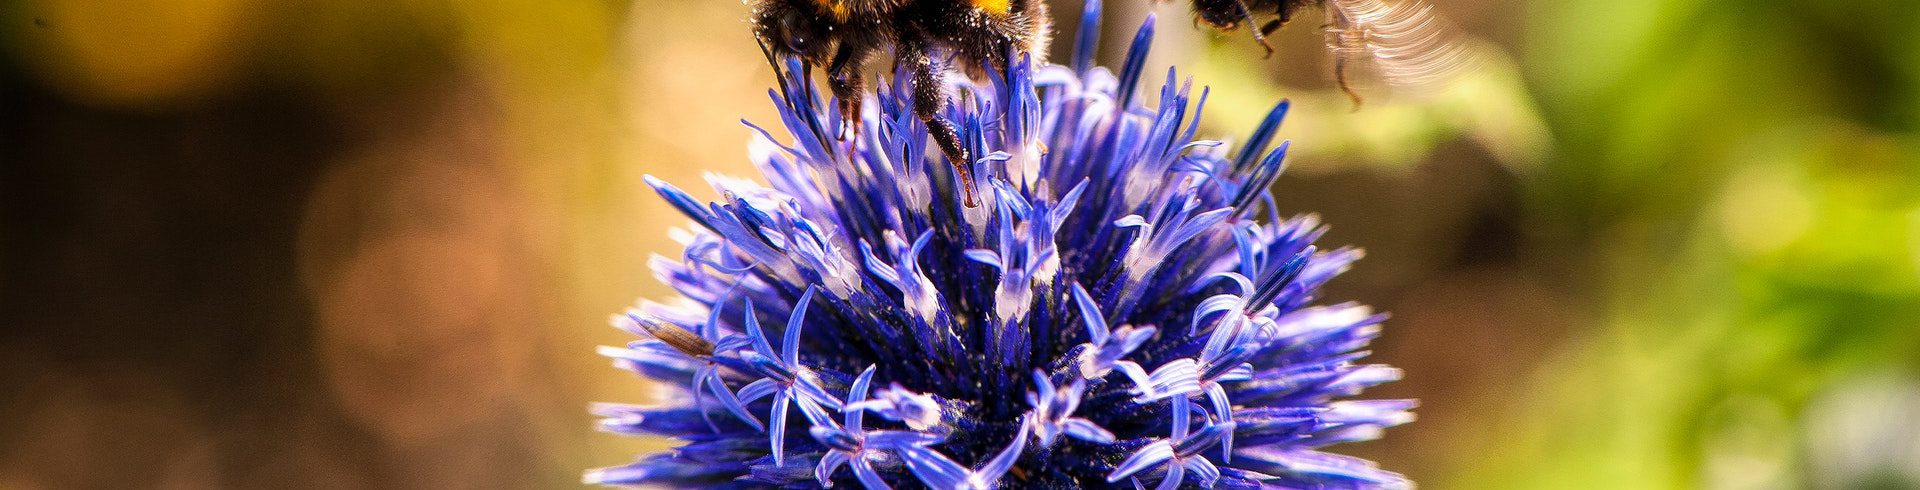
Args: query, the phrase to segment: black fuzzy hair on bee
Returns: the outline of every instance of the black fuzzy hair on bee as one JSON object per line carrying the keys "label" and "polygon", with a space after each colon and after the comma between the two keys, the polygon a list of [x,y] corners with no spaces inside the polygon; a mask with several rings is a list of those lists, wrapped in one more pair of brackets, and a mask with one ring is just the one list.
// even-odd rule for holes
{"label": "black fuzzy hair on bee", "polygon": [[1047,50],[1049,21],[1043,0],[756,0],[752,17],[755,35],[773,57],[797,57],[809,66],[822,66],[842,116],[844,136],[859,130],[860,100],[867,88],[865,66],[891,46],[897,68],[907,69],[915,116],[922,120],[961,181],[967,207],[976,206],[976,191],[971,173],[972,162],[953,123],[940,115],[948,102],[942,78],[948,70],[946,59],[975,73],[983,66],[1005,73],[1009,60],[1018,53],[1037,58]]}

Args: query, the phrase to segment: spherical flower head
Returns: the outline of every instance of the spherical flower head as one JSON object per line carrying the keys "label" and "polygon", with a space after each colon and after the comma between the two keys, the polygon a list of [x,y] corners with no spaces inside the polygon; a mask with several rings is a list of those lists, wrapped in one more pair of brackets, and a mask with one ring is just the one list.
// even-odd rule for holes
{"label": "spherical flower head", "polygon": [[1088,63],[1100,9],[1092,2],[1072,66],[1037,65],[1021,58],[1002,71],[987,67],[989,84],[957,83],[946,117],[960,127],[981,187],[979,207],[963,207],[957,180],[915,115],[902,77],[868,100],[858,125],[843,121],[797,62],[780,63],[780,89],[770,92],[787,135],[761,130],[750,150],[769,185],[716,176],[709,179],[719,199],[708,203],[655,178],[647,182],[694,222],[682,257],[654,259],[654,272],[681,296],[665,303],[644,302],[613,321],[641,339],[603,352],[620,366],[670,386],[677,396],[664,406],[597,405],[605,431],[675,437],[682,445],[628,465],[589,471],[586,482],[679,487],[1058,488],[1110,487],[1369,488],[1410,486],[1404,479],[1362,460],[1319,451],[1326,445],[1378,437],[1383,428],[1409,422],[1408,400],[1343,400],[1367,387],[1399,378],[1395,368],[1359,363],[1384,317],[1356,304],[1321,305],[1316,291],[1361,255],[1355,249],[1320,250],[1312,244],[1324,231],[1314,217],[1281,218],[1267,189],[1280,173],[1288,143],[1267,148],[1288,106],[1283,100],[1236,153],[1220,142],[1193,139],[1207,96],[1170,70],[1154,104],[1136,92],[1153,21],[1141,28],[1124,68],[1116,74]]}

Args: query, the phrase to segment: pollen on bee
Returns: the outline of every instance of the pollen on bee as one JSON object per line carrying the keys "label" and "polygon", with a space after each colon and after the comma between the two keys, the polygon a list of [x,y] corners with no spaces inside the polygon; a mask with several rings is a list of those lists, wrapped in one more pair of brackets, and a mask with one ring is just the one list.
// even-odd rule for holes
{"label": "pollen on bee", "polygon": [[844,0],[814,0],[814,4],[819,8],[824,10],[829,13],[834,20],[838,22],[844,22],[850,18],[850,12]]}

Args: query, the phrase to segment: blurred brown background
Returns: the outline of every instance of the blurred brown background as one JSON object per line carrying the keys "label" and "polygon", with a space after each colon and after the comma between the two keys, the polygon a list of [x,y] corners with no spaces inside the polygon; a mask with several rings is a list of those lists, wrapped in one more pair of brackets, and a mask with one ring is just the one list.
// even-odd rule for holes
{"label": "blurred brown background", "polygon": [[[646,402],[651,388],[607,366],[592,347],[628,340],[603,320],[637,298],[665,294],[643,267],[649,253],[675,253],[664,230],[684,223],[639,182],[647,172],[696,190],[702,171],[748,175],[741,118],[772,121],[763,91],[772,84],[735,1],[24,0],[0,4],[0,464],[0,488],[575,488],[582,468],[615,464],[663,444],[594,433],[584,409],[589,400]],[[1240,136],[1281,96],[1297,102],[1283,133],[1299,151],[1278,192],[1286,212],[1320,212],[1333,227],[1327,243],[1365,246],[1369,256],[1327,294],[1394,312],[1376,357],[1410,373],[1373,396],[1422,398],[1421,421],[1349,449],[1436,488],[1914,488],[1920,485],[1920,326],[1919,40],[1916,8],[1869,1],[1458,0],[1438,3],[1488,60],[1454,91],[1421,101],[1378,96],[1356,113],[1332,87],[1320,35],[1305,23],[1282,32],[1272,61],[1244,38],[1189,30],[1182,5],[1163,5],[1154,65],[1174,63],[1213,87],[1207,135]],[[1113,61],[1150,2],[1110,0],[1103,60]],[[1078,2],[1055,1],[1060,39],[1071,39]]]}

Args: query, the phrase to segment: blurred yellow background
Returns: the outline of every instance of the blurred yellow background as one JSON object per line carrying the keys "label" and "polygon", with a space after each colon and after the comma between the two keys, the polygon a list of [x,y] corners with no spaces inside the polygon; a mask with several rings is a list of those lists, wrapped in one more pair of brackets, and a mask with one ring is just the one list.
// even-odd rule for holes
{"label": "blurred yellow background", "polygon": [[[742,119],[773,121],[764,91],[773,84],[736,1],[16,0],[0,9],[0,488],[576,488],[581,469],[620,463],[666,443],[593,433],[588,401],[646,402],[653,388],[606,365],[592,347],[630,340],[603,320],[635,300],[667,294],[644,267],[649,254],[676,254],[665,230],[685,223],[639,181],[648,173],[696,190],[703,171],[749,176]],[[1334,228],[1326,243],[1365,246],[1369,255],[1326,296],[1367,302],[1394,313],[1375,357],[1409,373],[1371,396],[1422,398],[1421,421],[1349,449],[1432,488],[1920,489],[1920,34],[1920,4],[1887,0],[1457,0],[1438,3],[1485,60],[1452,91],[1417,100],[1374,94],[1357,113],[1333,86],[1321,35],[1304,21],[1281,32],[1270,61],[1245,37],[1190,30],[1183,4],[1110,0],[1102,59],[1110,63],[1149,10],[1162,18],[1153,66],[1177,65],[1213,88],[1205,135],[1238,139],[1281,96],[1297,102],[1281,136],[1295,139],[1295,159],[1277,191],[1284,212],[1320,212]],[[1061,39],[1070,39],[1079,2],[1053,1]]]}

